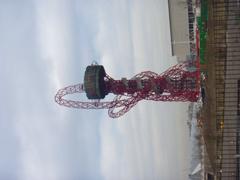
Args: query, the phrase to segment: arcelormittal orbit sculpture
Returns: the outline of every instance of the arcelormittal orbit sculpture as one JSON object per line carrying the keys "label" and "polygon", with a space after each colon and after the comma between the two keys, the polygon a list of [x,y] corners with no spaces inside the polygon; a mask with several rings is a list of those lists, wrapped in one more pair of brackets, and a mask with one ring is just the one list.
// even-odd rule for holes
{"label": "arcelormittal orbit sculpture", "polygon": [[[198,100],[199,94],[199,59],[192,61],[188,61],[175,65],[161,74],[159,74],[149,71],[142,72],[129,79],[123,78],[120,80],[116,80],[106,74],[104,67],[96,64],[88,66],[86,69],[83,84],[72,85],[59,90],[55,97],[55,101],[59,104],[67,107],[85,109],[108,109],[109,117],[116,118],[121,116],[127,112],[141,100],[166,101],[189,101],[193,102]],[[66,95],[76,93],[82,93],[85,92],[89,101],[84,102],[80,101],[69,100],[62,98]],[[110,93],[116,95],[112,101],[103,101],[104,97]]]}

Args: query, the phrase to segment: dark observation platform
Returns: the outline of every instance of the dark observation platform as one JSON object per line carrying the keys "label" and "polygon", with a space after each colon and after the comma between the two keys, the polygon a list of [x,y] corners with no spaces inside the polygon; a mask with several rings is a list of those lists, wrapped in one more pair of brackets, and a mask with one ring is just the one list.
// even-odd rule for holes
{"label": "dark observation platform", "polygon": [[104,79],[106,77],[106,73],[104,67],[101,65],[89,65],[91,66],[87,66],[84,77],[84,86],[86,94],[88,99],[104,99],[104,98],[108,93],[106,89],[106,85]]}

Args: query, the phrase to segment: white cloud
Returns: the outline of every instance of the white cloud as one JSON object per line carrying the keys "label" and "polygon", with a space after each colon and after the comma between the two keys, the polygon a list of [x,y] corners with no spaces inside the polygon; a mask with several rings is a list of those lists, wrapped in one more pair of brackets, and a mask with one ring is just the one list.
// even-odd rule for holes
{"label": "white cloud", "polygon": [[[103,168],[102,171],[106,179],[173,179],[183,179],[187,176],[186,171],[187,164],[186,160],[187,154],[187,134],[182,132],[183,128],[186,131],[186,127],[184,123],[185,116],[181,117],[181,115],[176,119],[175,114],[168,114],[173,112],[182,114],[181,110],[185,109],[178,105],[164,104],[158,105],[157,103],[145,102],[140,102],[129,113],[117,120],[109,120],[103,121],[101,128],[101,138],[103,142],[101,150],[102,158],[101,164]],[[104,146],[113,147],[106,150]],[[168,109],[170,108],[174,109],[171,111]]]}
{"label": "white cloud", "polygon": [[73,45],[71,32],[72,33],[71,24],[72,26],[71,10],[67,1],[57,1],[51,0],[53,1],[36,1],[35,8],[36,6],[36,34],[39,45],[40,57],[46,63],[51,67],[51,73],[50,78],[51,76],[53,82],[58,89],[62,87],[61,81],[68,77],[67,73],[62,72],[70,70],[69,63],[72,58],[73,60],[72,53]]}
{"label": "white cloud", "polygon": [[[166,105],[148,102],[139,102],[133,109],[118,120],[112,120],[115,122],[103,121],[101,128],[101,138],[102,142],[101,155],[101,160],[102,172],[106,180],[107,179],[185,179],[186,175],[182,170],[181,164],[184,160],[182,157],[186,149],[184,148],[186,141],[182,144],[176,141],[184,142],[175,136],[184,136],[181,131],[185,128],[184,124],[179,125],[178,120],[184,120],[184,117],[179,116],[172,114],[185,109],[180,105],[171,104]],[[150,1],[132,1],[128,3],[112,3],[111,8],[104,7],[99,16],[99,32],[97,41],[106,71],[110,73],[114,78],[118,79],[123,76],[130,77],[139,72],[146,70],[151,70],[160,73],[174,63],[170,60],[171,52],[169,26],[167,11],[167,1],[156,2]],[[122,9],[128,10],[122,15]]]}
{"label": "white cloud", "polygon": [[[102,117],[102,111],[81,111],[60,107],[54,103],[53,98],[58,88],[82,80],[84,67],[92,62],[92,58],[100,58],[108,73],[117,79],[123,77],[130,77],[143,70],[152,70],[159,73],[168,66],[166,62],[170,57],[169,28],[166,21],[166,1],[108,1],[76,1],[38,0],[31,2],[26,0],[19,4],[9,3],[5,6],[0,6],[0,14],[1,24],[0,36],[4,41],[0,43],[0,52],[5,61],[0,61],[0,79],[3,84],[0,107],[0,119],[1,127],[6,127],[2,132],[0,140],[8,142],[0,151],[0,178],[4,177],[16,179],[129,179],[174,179],[171,167],[165,167],[165,163],[176,169],[176,175],[181,174],[180,165],[183,161],[184,148],[185,142],[181,145],[181,137],[185,137],[183,132],[184,127],[174,115],[166,113],[176,113],[180,107],[175,105],[161,105],[157,103],[140,102],[124,116],[117,120],[111,120],[107,117]],[[174,153],[170,150],[179,147],[178,153]],[[11,172],[16,172],[10,176]]]}
{"label": "white cloud", "polygon": [[24,1],[21,3],[14,4],[14,2],[1,3],[0,24],[4,27],[0,31],[0,36],[4,41],[0,41],[0,51],[5,60],[0,62],[0,78],[2,83],[0,107],[5,107],[0,109],[0,123],[5,124],[8,128],[1,132],[1,142],[5,141],[10,143],[0,150],[0,157],[3,161],[0,162],[0,179],[62,179],[74,179],[85,178],[97,179],[101,178],[98,161],[99,157],[98,152],[99,141],[97,128],[99,123],[96,119],[96,113],[92,115],[88,112],[83,112],[69,109],[58,106],[54,101],[54,96],[58,89],[66,85],[66,83],[73,83],[68,80],[80,70],[77,66],[73,66],[76,55],[73,46],[75,43],[72,24],[72,7],[68,6],[74,2],[68,1],[35,1],[36,4],[28,1]]}

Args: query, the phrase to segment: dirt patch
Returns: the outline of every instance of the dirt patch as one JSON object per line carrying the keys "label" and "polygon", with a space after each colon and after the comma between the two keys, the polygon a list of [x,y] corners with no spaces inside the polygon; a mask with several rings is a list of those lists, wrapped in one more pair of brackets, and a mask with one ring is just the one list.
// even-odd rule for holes
{"label": "dirt patch", "polygon": [[202,86],[205,90],[205,96],[203,108],[200,113],[199,117],[203,122],[202,133],[204,138],[205,148],[206,152],[205,153],[206,157],[204,159],[206,171],[215,172],[216,170],[216,162],[217,156],[216,158],[217,143],[216,120],[216,94],[215,83],[216,85],[215,79],[216,81],[215,74],[215,69],[214,44],[214,40],[213,13],[212,9],[213,9],[211,1],[209,1],[208,6],[208,13],[209,13],[207,26],[208,30],[207,38],[206,51],[205,58],[206,62],[205,64],[201,66],[201,70],[205,73],[207,78],[203,83],[202,81]]}

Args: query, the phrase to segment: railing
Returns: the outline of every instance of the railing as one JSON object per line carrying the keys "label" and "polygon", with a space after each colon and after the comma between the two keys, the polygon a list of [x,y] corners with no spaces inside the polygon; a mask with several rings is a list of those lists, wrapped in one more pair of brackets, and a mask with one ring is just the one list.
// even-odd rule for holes
{"label": "railing", "polygon": [[240,106],[240,35],[240,0],[212,0],[213,13],[213,25],[214,39],[213,43],[215,63],[215,78],[216,82],[215,86],[216,94],[216,119],[217,141],[217,150],[216,171],[217,179],[228,180],[236,180],[240,179]]}

